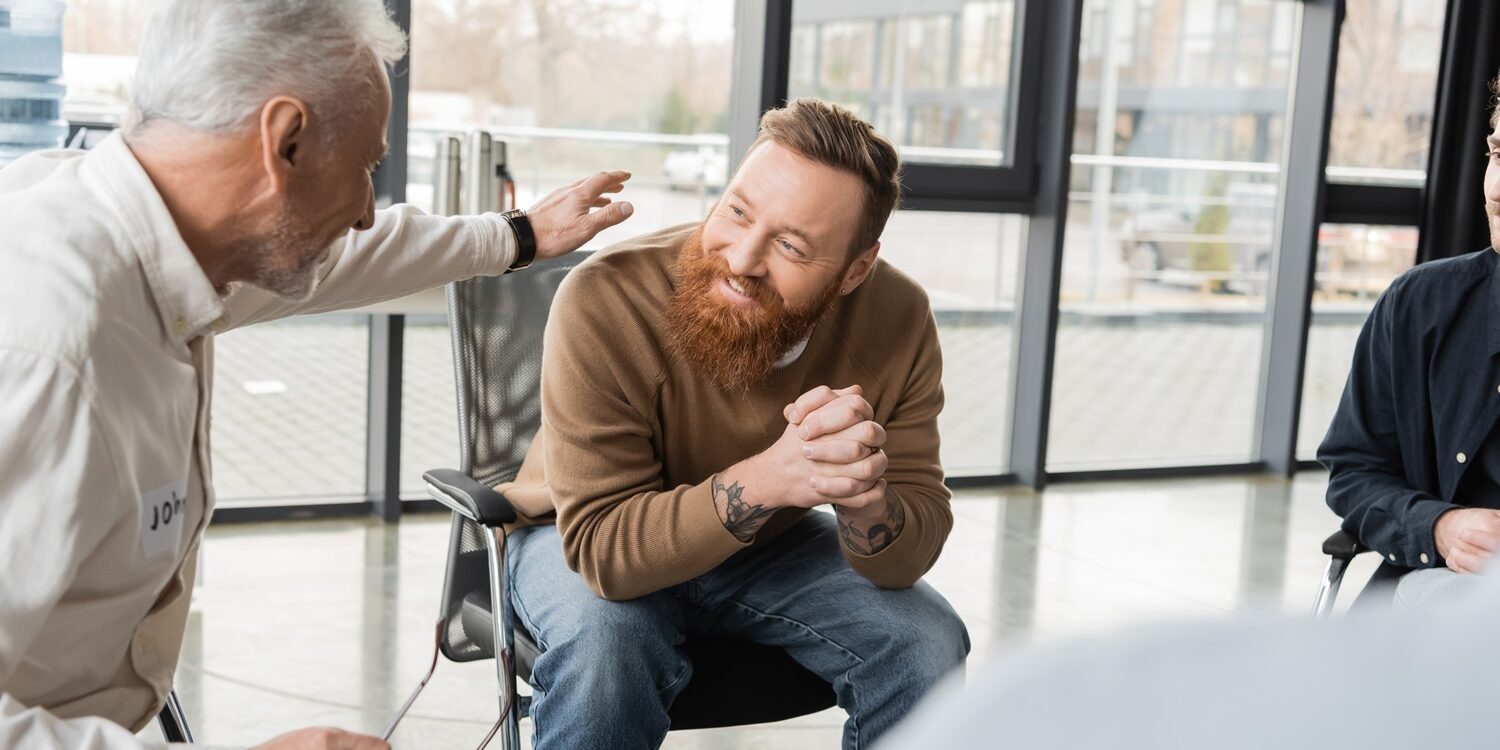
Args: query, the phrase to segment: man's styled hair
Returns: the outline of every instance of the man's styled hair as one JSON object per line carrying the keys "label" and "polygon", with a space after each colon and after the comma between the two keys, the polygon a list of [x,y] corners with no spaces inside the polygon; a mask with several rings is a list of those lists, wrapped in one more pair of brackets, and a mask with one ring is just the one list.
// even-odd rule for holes
{"label": "man's styled hair", "polygon": [[1490,120],[1490,126],[1492,130],[1498,125],[1500,125],[1500,75],[1498,75],[1490,84],[1490,89],[1493,96],[1492,103],[1492,114]]}
{"label": "man's styled hair", "polygon": [[334,121],[368,108],[379,82],[376,64],[392,65],[404,55],[407,41],[381,0],[163,0],[146,28],[133,81],[127,135],[158,121],[172,122],[205,133],[227,133],[249,124],[269,99],[282,94],[304,100],[315,114]]}
{"label": "man's styled hair", "polygon": [[761,117],[759,134],[751,149],[766,141],[774,142],[820,164],[850,172],[859,177],[865,186],[863,211],[849,252],[851,256],[869,248],[877,242],[900,197],[900,159],[893,144],[870,125],[845,108],[813,98],[798,98],[779,108],[770,110]]}

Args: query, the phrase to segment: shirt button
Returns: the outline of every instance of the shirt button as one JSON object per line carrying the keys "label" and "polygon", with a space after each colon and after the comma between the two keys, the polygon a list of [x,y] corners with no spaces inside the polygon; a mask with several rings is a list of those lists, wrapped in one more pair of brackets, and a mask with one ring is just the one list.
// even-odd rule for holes
{"label": "shirt button", "polygon": [[222,332],[226,327],[226,320],[222,317],[217,319],[210,324],[210,328],[215,332]]}
{"label": "shirt button", "polygon": [[1393,552],[1388,555],[1389,560],[1393,562],[1397,559]]}
{"label": "shirt button", "polygon": [[1466,463],[1467,457],[1465,453],[1459,452],[1456,457],[1457,462],[1461,464]]}
{"label": "shirt button", "polygon": [[1420,553],[1419,559],[1421,563],[1426,564],[1429,562],[1429,556],[1425,553]]}
{"label": "shirt button", "polygon": [[184,334],[187,329],[187,325],[184,319],[178,318],[173,323],[173,330],[179,334]]}

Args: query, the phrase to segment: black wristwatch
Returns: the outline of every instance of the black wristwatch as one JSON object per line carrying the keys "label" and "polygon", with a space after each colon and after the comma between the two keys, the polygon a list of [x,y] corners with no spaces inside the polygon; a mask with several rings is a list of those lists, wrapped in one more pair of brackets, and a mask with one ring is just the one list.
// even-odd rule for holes
{"label": "black wristwatch", "polygon": [[520,209],[514,209],[500,214],[511,228],[515,236],[517,245],[517,259],[507,268],[507,273],[527,268],[535,260],[537,251],[536,240],[529,218],[525,211]]}

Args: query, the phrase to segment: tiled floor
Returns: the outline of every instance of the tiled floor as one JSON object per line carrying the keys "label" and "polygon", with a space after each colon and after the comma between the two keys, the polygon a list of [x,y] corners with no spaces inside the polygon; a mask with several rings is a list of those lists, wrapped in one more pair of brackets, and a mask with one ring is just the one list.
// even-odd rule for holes
{"label": "tiled floor", "polygon": [[[971,630],[976,658],[1032,640],[1047,641],[1167,619],[1226,617],[1246,607],[1277,607],[1299,612],[1309,609],[1323,565],[1318,544],[1336,523],[1322,502],[1324,475],[1312,472],[1295,479],[1235,478],[1056,485],[1040,495],[1021,489],[963,492],[954,502],[956,525],[946,550],[927,579],[953,603]],[[298,726],[320,723],[379,733],[427,664],[449,530],[445,519],[425,514],[389,527],[366,519],[212,527],[205,548],[204,577],[196,597],[177,683],[201,742],[247,745]],[[397,748],[460,747],[476,745],[495,716],[493,663],[444,664],[394,740]],[[842,715],[832,710],[794,721],[750,728],[672,733],[667,748],[837,748]],[[1367,578],[1375,560],[1366,560],[1351,573],[1351,581]]]}

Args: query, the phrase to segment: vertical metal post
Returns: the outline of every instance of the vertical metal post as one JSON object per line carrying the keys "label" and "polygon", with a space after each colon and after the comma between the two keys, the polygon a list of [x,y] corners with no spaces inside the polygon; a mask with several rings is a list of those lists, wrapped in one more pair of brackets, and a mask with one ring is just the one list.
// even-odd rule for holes
{"label": "vertical metal post", "polygon": [[1296,472],[1296,450],[1313,278],[1324,196],[1324,182],[1343,0],[1307,0],[1301,3],[1300,39],[1293,59],[1294,76],[1286,131],[1278,219],[1278,238],[1270,270],[1268,301],[1269,312],[1263,345],[1256,446],[1257,458],[1270,472],[1288,476]]}
{"label": "vertical metal post", "polygon": [[460,197],[462,170],[461,171],[462,148],[460,140],[455,137],[438,138],[434,166],[434,213],[441,215],[457,215],[461,211]]}
{"label": "vertical metal post", "polygon": [[[1095,126],[1095,153],[1105,157],[1115,157],[1116,120],[1118,115],[1119,66],[1118,43],[1119,33],[1124,14],[1118,3],[1106,3],[1105,18],[1099,33],[1104,36],[1104,49],[1100,74],[1099,89],[1100,93]],[[1090,225],[1087,300],[1090,304],[1098,300],[1104,244],[1112,214],[1113,179],[1114,175],[1113,162],[1111,158],[1103,160],[1094,167],[1091,180]],[[1134,267],[1127,264],[1128,283],[1133,290]]]}
{"label": "vertical metal post", "polygon": [[1038,121],[1050,124],[1037,132],[1038,184],[1035,209],[1030,218],[1028,238],[1021,261],[1019,300],[1012,356],[1016,369],[1012,395],[1013,413],[1009,468],[1022,483],[1041,489],[1046,479],[1046,459],[1062,257],[1067,214],[1076,99],[1078,56],[1083,0],[1053,0],[1049,2],[1026,2],[1025,13],[1045,13],[1042,38],[1024,40],[1027,46],[1038,45],[1042,50],[1042,82],[1037,113]]}
{"label": "vertical metal post", "polygon": [[[390,72],[389,78],[392,100],[386,135],[389,151],[374,176],[376,203],[382,207],[405,202],[408,173],[408,145],[410,81],[410,57],[409,52],[407,57],[397,63]],[[392,18],[409,36],[411,27],[411,0],[385,0]]]}
{"label": "vertical metal post", "polygon": [[760,116],[766,109],[780,105],[787,96],[787,71],[789,63],[792,0],[736,0],[736,15],[733,76],[730,104],[728,169],[732,173],[757,135]]}
{"label": "vertical metal post", "polygon": [[511,203],[511,187],[514,180],[508,165],[508,147],[505,141],[495,141],[492,146],[494,158],[494,187],[496,195],[492,210],[501,211],[507,211],[517,207]]}
{"label": "vertical metal post", "polygon": [[401,513],[400,488],[400,461],[404,332],[404,315],[370,315],[369,328],[369,400],[367,434],[367,493],[374,515],[388,522],[398,521]]}
{"label": "vertical metal post", "polygon": [[[366,496],[375,515],[387,521],[399,520],[401,509],[399,491],[403,372],[404,315],[369,315],[366,459]],[[384,207],[405,201],[407,176],[408,108],[410,89],[410,54],[398,62],[390,76],[392,101],[386,137],[390,150],[373,177],[377,205]],[[385,0],[393,20],[409,35],[411,27],[411,0]]]}
{"label": "vertical metal post", "polygon": [[488,132],[478,131],[470,133],[466,155],[467,159],[462,170],[463,189],[462,194],[462,213],[473,215],[495,210],[494,182],[495,178],[495,162],[492,150],[493,139]]}

